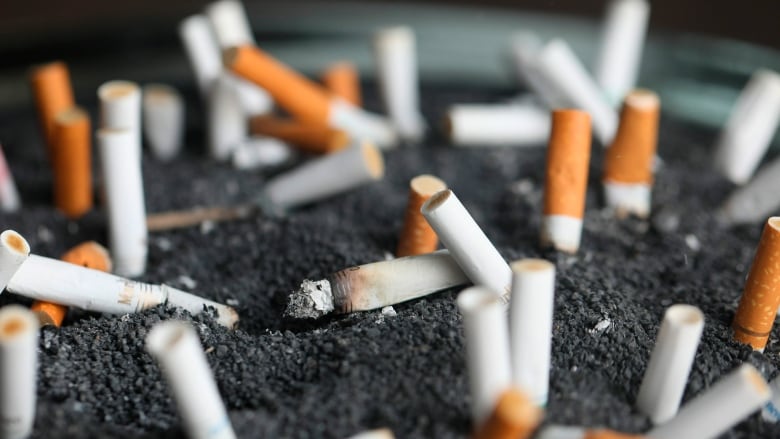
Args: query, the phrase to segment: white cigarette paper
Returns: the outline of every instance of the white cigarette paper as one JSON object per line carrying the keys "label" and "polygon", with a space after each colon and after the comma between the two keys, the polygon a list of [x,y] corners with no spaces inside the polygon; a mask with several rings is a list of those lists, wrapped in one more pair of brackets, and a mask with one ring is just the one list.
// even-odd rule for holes
{"label": "white cigarette paper", "polygon": [[580,427],[549,425],[541,430],[535,437],[535,439],[586,439],[588,431],[586,428]]}
{"label": "white cigarette paper", "polygon": [[770,399],[771,393],[767,383],[758,371],[752,365],[744,364],[721,379],[710,388],[686,404],[674,418],[664,424],[653,429],[646,435],[650,438],[661,439],[681,438],[692,439],[708,439],[717,437],[758,409]]}
{"label": "white cigarette paper", "polygon": [[636,404],[639,411],[648,416],[655,425],[661,424],[673,418],[679,408],[704,325],[704,314],[695,306],[678,304],[670,307],[666,310],[639,392]]}
{"label": "white cigarette paper", "polygon": [[512,263],[513,278],[510,305],[510,335],[513,383],[516,388],[523,389],[534,402],[541,407],[546,405],[548,396],[551,349],[555,275],[555,265],[543,259],[523,259]]}
{"label": "white cigarette paper", "polygon": [[0,294],[5,289],[11,279],[28,257],[30,252],[30,247],[26,240],[18,233],[12,230],[5,230],[0,235]]}
{"label": "white cigarette paper", "polygon": [[650,213],[652,189],[652,185],[644,183],[622,183],[606,180],[603,183],[605,199],[605,204],[619,212],[630,212],[642,218],[646,218]]}
{"label": "white cigarette paper", "polygon": [[146,225],[146,214],[141,164],[136,155],[138,151],[134,149],[135,136],[131,130],[101,129],[97,134],[100,161],[104,180],[110,249],[114,262],[114,272],[122,276],[134,277],[142,275],[145,271],[148,251],[147,243],[148,233]]}
{"label": "white cigarette paper", "polygon": [[382,116],[367,112],[339,98],[334,98],[331,102],[329,117],[329,125],[335,128],[341,129],[347,132],[351,138],[361,141],[369,141],[384,149],[391,148],[397,145],[398,141],[398,134],[389,120]]}
{"label": "white cigarette paper", "polygon": [[479,426],[486,420],[495,406],[501,393],[511,387],[511,377],[508,334],[507,327],[507,315],[504,304],[491,289],[480,286],[465,289],[458,297],[457,302],[463,321],[471,397],[473,425]]}
{"label": "white cigarette paper", "polygon": [[141,161],[141,122],[142,118],[141,105],[141,89],[136,83],[122,80],[114,80],[102,84],[98,89],[98,95],[100,102],[101,123],[99,128],[114,130],[126,130],[130,132],[132,140],[124,148],[132,149],[136,156],[137,161]]}
{"label": "white cigarette paper", "polygon": [[509,266],[452,191],[448,189],[435,194],[426,201],[421,208],[421,212],[434,230],[445,247],[450,251],[451,255],[474,284],[484,286],[503,298],[504,302],[508,302],[509,290],[512,276],[512,272]]}
{"label": "white cigarette paper", "polygon": [[536,34],[528,32],[520,32],[513,35],[511,43],[512,54],[519,81],[535,94],[538,99],[550,110],[570,105],[566,99],[562,96],[541,72],[537,64],[537,56],[543,46],[542,40]]}
{"label": "white cigarette paper", "polygon": [[446,123],[450,138],[454,146],[543,146],[550,136],[550,112],[532,103],[513,104],[482,105],[476,104],[460,104],[452,106],[448,111]]}
{"label": "white cigarette paper", "polygon": [[209,100],[208,117],[209,148],[211,157],[216,160],[221,161],[229,159],[234,150],[244,141],[248,134],[248,121],[239,97],[239,91],[235,85],[237,79],[225,72],[218,77],[211,91]]}
{"label": "white cigarette paper", "polygon": [[382,428],[384,429],[379,429],[367,431],[358,434],[350,437],[349,439],[394,439],[395,437],[393,433],[390,429]]}
{"label": "white cigarette paper", "polygon": [[762,419],[769,422],[777,423],[780,419],[780,377],[775,377],[769,384],[772,395],[770,401],[768,401],[762,410]]}
{"label": "white cigarette paper", "polygon": [[7,439],[24,439],[32,433],[36,404],[37,355],[39,326],[37,317],[29,309],[16,305],[9,305],[0,309],[0,389],[0,437]]}
{"label": "white cigarette paper", "polygon": [[559,250],[571,253],[576,253],[579,247],[581,241],[582,227],[583,223],[582,219],[564,215],[543,215],[541,231],[541,241],[544,246],[551,246]]}
{"label": "white cigarette paper", "polygon": [[148,145],[152,153],[158,160],[167,161],[175,157],[181,149],[184,129],[184,102],[177,90],[164,84],[148,84],[143,89],[143,128]]}
{"label": "white cigarette paper", "polygon": [[197,334],[190,324],[180,321],[167,321],[158,324],[150,331],[146,339],[147,350],[156,359],[171,390],[186,431],[190,439],[232,439],[236,437],[234,432]]}
{"label": "white cigarette paper", "polygon": [[780,208],[780,199],[777,195],[777,189],[780,185],[780,157],[770,163],[763,166],[749,183],[736,189],[726,200],[718,212],[721,218],[732,224],[741,224],[764,221]]}
{"label": "white cigarette paper", "polygon": [[232,161],[234,168],[242,170],[254,170],[278,166],[289,161],[293,155],[293,151],[289,145],[275,138],[254,136],[246,139],[238,145],[232,154]]}
{"label": "white cigarette paper", "polygon": [[193,15],[183,20],[179,26],[179,34],[197,82],[201,97],[205,103],[209,96],[212,87],[222,70],[221,52],[214,35],[208,18],[203,15]]}
{"label": "white cigarette paper", "polygon": [[21,206],[21,200],[12,174],[1,145],[0,148],[0,211],[8,213],[17,212]]}

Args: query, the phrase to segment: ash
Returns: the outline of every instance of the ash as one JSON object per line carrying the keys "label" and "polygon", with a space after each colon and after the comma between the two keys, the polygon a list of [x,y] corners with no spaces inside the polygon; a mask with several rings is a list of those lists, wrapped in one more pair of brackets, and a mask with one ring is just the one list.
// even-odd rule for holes
{"label": "ash", "polygon": [[325,279],[317,281],[312,281],[307,279],[303,281],[299,289],[293,292],[289,297],[287,306],[284,313],[285,317],[297,319],[315,319],[326,315],[334,310],[333,296],[331,290],[331,286],[329,281]]}

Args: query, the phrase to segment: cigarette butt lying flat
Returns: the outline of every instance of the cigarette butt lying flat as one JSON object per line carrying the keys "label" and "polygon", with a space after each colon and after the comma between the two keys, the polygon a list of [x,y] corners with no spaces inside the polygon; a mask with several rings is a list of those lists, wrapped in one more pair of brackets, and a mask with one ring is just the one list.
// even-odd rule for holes
{"label": "cigarette butt lying flat", "polygon": [[359,74],[356,67],[353,63],[345,61],[341,61],[328,66],[322,75],[321,81],[329,91],[353,105],[360,107],[362,103]]}
{"label": "cigarette butt lying flat", "polygon": [[293,150],[285,143],[275,138],[254,136],[246,139],[238,145],[232,154],[232,161],[233,165],[236,169],[247,170],[254,170],[278,166],[288,162],[293,155]]}
{"label": "cigarette butt lying flat", "polygon": [[486,105],[474,104],[460,104],[452,106],[448,111],[445,122],[445,128],[449,135],[451,142],[456,146],[516,146],[520,147],[531,146],[541,146],[547,141],[550,131],[550,112],[536,104],[528,103]]}
{"label": "cigarette butt lying flat", "polygon": [[30,247],[26,240],[18,233],[12,230],[5,230],[0,235],[0,293],[5,289],[8,283],[28,257],[30,252]]}
{"label": "cigarette butt lying flat", "polygon": [[17,212],[21,206],[21,200],[12,174],[4,153],[0,145],[0,211],[5,212]]}
{"label": "cigarette butt lying flat", "polygon": [[284,141],[306,152],[320,154],[336,152],[347,147],[351,138],[345,131],[315,124],[304,123],[291,119],[287,120],[272,116],[256,116],[250,119],[250,132],[254,134],[274,137]]}
{"label": "cigarette butt lying flat", "polygon": [[39,331],[37,320],[32,312],[23,307],[16,305],[9,305],[0,309],[0,386],[3,390],[0,394],[0,437],[11,439],[23,439],[28,437],[32,432],[35,415],[36,403],[37,356]]}
{"label": "cigarette butt lying flat", "polygon": [[158,160],[167,161],[176,156],[181,149],[184,130],[184,102],[178,91],[172,87],[164,84],[148,84],[143,87],[143,130],[151,152]]}
{"label": "cigarette butt lying flat", "polygon": [[435,232],[421,213],[421,207],[432,195],[447,188],[445,183],[437,177],[430,175],[420,175],[411,180],[408,200],[396,255],[398,257],[429,253],[436,250],[438,243],[438,238]]}
{"label": "cigarette butt lying flat", "polygon": [[35,67],[31,70],[30,79],[40,122],[43,129],[46,142],[49,152],[54,144],[54,118],[60,112],[72,107],[74,103],[73,93],[68,69],[65,63],[57,61]]}
{"label": "cigarette butt lying flat", "polygon": [[230,207],[218,207],[196,208],[188,210],[166,212],[149,214],[146,218],[147,229],[151,232],[156,232],[196,226],[206,221],[224,221],[247,218],[256,213],[257,209],[254,205],[239,205]]}
{"label": "cigarette butt lying flat", "polygon": [[646,436],[621,433],[612,430],[596,428],[597,429],[591,429],[583,427],[577,427],[550,425],[541,430],[535,437],[537,439],[642,439]]}
{"label": "cigarette butt lying flat", "polygon": [[382,428],[384,429],[379,429],[367,431],[358,434],[350,437],[347,439],[394,439],[395,437],[393,433],[390,429]]}
{"label": "cigarette butt lying flat", "polygon": [[84,110],[75,107],[59,113],[55,118],[55,139],[51,154],[54,178],[54,196],[55,206],[69,218],[73,219],[81,217],[93,207],[91,128],[89,116]]}
{"label": "cigarette butt lying flat", "polygon": [[317,281],[305,280],[298,291],[293,292],[288,300],[285,316],[300,319],[321,317],[331,312],[346,313],[375,309],[425,296],[432,293],[468,283],[468,279],[446,250],[428,254],[405,257],[352,267],[336,272],[324,279]]}
{"label": "cigarette butt lying flat", "polygon": [[503,392],[491,414],[474,436],[474,439],[525,439],[530,437],[542,419],[543,413],[523,392],[515,389],[510,389]]}

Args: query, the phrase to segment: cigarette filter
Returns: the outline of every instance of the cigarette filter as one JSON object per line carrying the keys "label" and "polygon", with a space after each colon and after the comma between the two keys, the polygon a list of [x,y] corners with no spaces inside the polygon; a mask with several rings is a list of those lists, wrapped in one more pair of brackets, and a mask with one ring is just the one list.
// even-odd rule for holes
{"label": "cigarette filter", "polygon": [[487,420],[500,397],[511,385],[511,378],[507,324],[507,315],[503,301],[492,290],[482,286],[474,286],[466,289],[458,295],[457,302],[463,321],[471,397],[472,423],[476,430]]}
{"label": "cigarette filter", "polygon": [[738,368],[722,378],[710,388],[686,404],[674,418],[662,425],[656,427],[647,434],[648,438],[663,439],[679,438],[694,439],[707,439],[717,437],[759,408],[770,399],[771,393],[769,387],[763,377],[752,365],[744,364]]}
{"label": "cigarette filter", "polygon": [[91,127],[88,114],[82,109],[73,107],[58,114],[55,118],[55,133],[54,142],[51,152],[54,186],[53,184],[55,206],[67,217],[73,219],[79,218],[88,212],[93,207],[91,136]]}
{"label": "cigarette filter", "polygon": [[124,147],[134,150],[138,161],[141,161],[141,89],[135,82],[116,80],[105,83],[98,88],[98,96],[100,101],[101,123],[100,128],[115,130],[128,130],[131,135],[131,141]]}
{"label": "cigarette filter", "polygon": [[451,141],[456,146],[542,146],[548,138],[550,131],[550,112],[532,103],[513,103],[509,104],[486,105],[482,104],[460,104],[450,107],[447,114],[445,125]]}
{"label": "cigarette filter", "polygon": [[14,179],[1,146],[0,147],[0,211],[9,213],[18,211],[21,206],[21,201]]}
{"label": "cigarette filter", "polygon": [[553,425],[549,425],[543,429],[536,435],[536,439],[642,439],[646,436],[621,433],[606,429],[590,429],[582,427],[574,427]]}
{"label": "cigarette filter", "polygon": [[334,273],[324,279],[317,281],[304,280],[299,290],[290,295],[285,313],[286,316],[300,319],[321,317],[331,312],[346,313],[376,309],[425,296],[432,293],[468,283],[468,279],[446,250],[421,255],[409,256],[347,268]]}
{"label": "cigarette filter", "polygon": [[484,286],[493,291],[497,295],[508,301],[509,290],[512,274],[511,270],[506,262],[452,191],[448,189],[432,195],[421,207],[421,212],[463,271],[474,284]]}
{"label": "cigarette filter", "polygon": [[149,84],[143,87],[143,126],[146,139],[152,153],[158,160],[167,161],[175,157],[181,149],[184,130],[184,102],[177,90],[165,84]]}
{"label": "cigarette filter", "polygon": [[529,90],[533,92],[536,96],[547,109],[551,110],[570,105],[566,98],[560,94],[556,88],[541,71],[538,65],[537,57],[543,46],[542,40],[534,33],[530,32],[518,32],[512,36],[511,46],[513,58],[518,76],[519,82]]}
{"label": "cigarette filter", "polygon": [[597,138],[603,146],[609,145],[614,137],[618,123],[617,113],[607,101],[596,83],[570,48],[567,43],[557,38],[546,44],[540,51],[536,59],[539,70],[553,89],[571,105],[589,113],[593,121],[593,128]]}
{"label": "cigarette filter", "polygon": [[211,23],[213,31],[220,48],[224,49],[245,44],[256,44],[252,33],[251,26],[244,7],[241,1],[237,0],[220,0],[211,3],[205,7],[205,13]]}
{"label": "cigarette filter", "polygon": [[780,185],[780,159],[776,159],[761,168],[755,176],[745,185],[737,188],[725,201],[719,210],[719,216],[728,223],[739,224],[754,223],[765,219],[780,208],[780,197],[777,197],[777,189]]}
{"label": "cigarette filter", "polygon": [[358,70],[353,63],[346,61],[341,61],[329,65],[323,73],[321,80],[323,84],[330,92],[358,108],[362,105],[360,82]]}
{"label": "cigarette filter", "polygon": [[98,143],[106,197],[109,242],[115,265],[115,272],[122,276],[134,277],[144,273],[147,259],[147,234],[144,195],[140,161],[138,160],[135,135],[132,130],[120,129],[102,129],[97,132]]}
{"label": "cigarette filter", "polygon": [[390,429],[385,428],[379,429],[367,431],[358,434],[350,437],[349,439],[394,439],[395,437],[393,433]]}
{"label": "cigarette filter", "polygon": [[72,107],[74,103],[73,93],[68,69],[65,63],[60,60],[34,67],[30,73],[30,80],[39,118],[49,153],[54,143],[54,118],[60,112]]}
{"label": "cigarette filter", "polygon": [[235,435],[212,373],[210,369],[197,334],[191,325],[182,321],[165,321],[154,326],[146,338],[146,348],[159,364],[175,400],[177,408],[189,437],[193,439],[235,439]]}
{"label": "cigarette filter", "polygon": [[754,350],[763,351],[769,337],[780,303],[780,247],[780,217],[772,217],[767,220],[751,266],[733,323],[734,335],[735,339],[741,343],[750,344]]}
{"label": "cigarette filter", "polygon": [[9,229],[0,233],[0,293],[5,289],[11,279],[28,257],[30,252],[30,247],[26,240],[18,233]]}
{"label": "cigarette filter", "polygon": [[420,112],[418,71],[415,38],[412,28],[399,26],[379,30],[375,35],[374,46],[377,78],[386,111],[401,138],[410,141],[418,141],[423,137],[425,129],[424,119]]}
{"label": "cigarette filter", "polygon": [[291,119],[283,119],[272,116],[263,115],[250,118],[250,130],[252,134],[274,137],[286,142],[305,152],[320,154],[332,153],[344,149],[349,145],[350,137],[345,131],[325,126],[301,122]]}
{"label": "cigarette filter", "polygon": [[282,165],[290,160],[293,154],[292,150],[286,143],[274,138],[254,136],[246,139],[236,147],[232,154],[232,163],[236,169],[247,170],[254,170]]}
{"label": "cigarette filter", "polygon": [[211,158],[221,161],[227,160],[235,149],[242,143],[247,136],[248,129],[246,116],[239,97],[239,91],[235,86],[235,79],[227,73],[223,73],[218,78],[211,91],[208,110],[208,120],[209,146]]}
{"label": "cigarette filter", "polygon": [[381,152],[370,143],[363,143],[329,155],[314,159],[292,170],[271,179],[266,185],[260,203],[269,212],[281,212],[302,205],[317,201],[380,179],[384,176],[384,163]]}
{"label": "cigarette filter", "polygon": [[435,251],[438,245],[438,238],[435,232],[428,223],[420,210],[423,204],[434,194],[447,188],[445,183],[437,177],[430,175],[419,175],[411,180],[408,200],[396,255],[398,257],[429,253]]}
{"label": "cigarette filter", "polygon": [[614,208],[619,217],[633,214],[645,218],[649,215],[653,175],[652,168],[656,150],[660,109],[660,100],[655,93],[645,90],[635,90],[626,96],[621,115],[620,124],[615,139],[606,152],[603,181],[607,206]]}
{"label": "cigarette filter", "polygon": [[546,172],[544,194],[544,214],[541,235],[542,245],[554,247],[558,250],[575,254],[580,244],[582,225],[582,219],[584,215],[590,153],[590,116],[581,110],[564,109],[566,110],[555,110],[552,115],[552,129],[547,154]]}
{"label": "cigarette filter", "polygon": [[475,439],[528,439],[542,420],[543,412],[522,392],[514,388],[510,388],[501,394],[495,407],[487,419],[474,436]]}
{"label": "cigarette filter", "polygon": [[239,317],[233,308],[163,285],[148,284],[137,282],[111,274],[46,257],[30,255],[11,279],[7,287],[8,291],[34,300],[40,300],[107,314],[125,314],[139,312],[161,304],[180,307],[195,315],[202,312],[204,306],[214,307],[218,313],[218,322],[231,329],[236,323]]}
{"label": "cigarette filter", "polygon": [[525,390],[533,403],[539,406],[545,406],[548,398],[549,376],[550,367],[555,275],[555,265],[543,259],[522,259],[511,264],[513,274],[509,316],[513,383],[516,388]]}
{"label": "cigarette filter", "polygon": [[601,42],[594,74],[597,82],[613,104],[617,105],[629,91],[635,87],[638,75],[650,12],[650,4],[645,0],[612,0],[608,6],[602,30]]}
{"label": "cigarette filter", "polygon": [[636,404],[639,411],[648,416],[655,425],[662,424],[675,416],[680,405],[704,325],[704,314],[695,306],[678,304],[670,307],[666,310],[639,392]]}
{"label": "cigarette filter", "polygon": [[0,437],[11,439],[24,439],[32,433],[36,404],[36,392],[38,333],[38,322],[34,315],[26,308],[16,305],[9,305],[0,309],[0,386],[3,390],[0,394]]}
{"label": "cigarette filter", "polygon": [[207,102],[212,87],[222,70],[221,52],[212,30],[209,20],[205,15],[191,15],[180,22],[178,31],[188,59],[193,71],[202,99]]}
{"label": "cigarette filter", "polygon": [[760,69],[754,73],[739,97],[719,137],[716,147],[715,166],[723,175],[736,184],[744,184],[750,179],[769,146],[780,121],[780,75],[772,70]]}

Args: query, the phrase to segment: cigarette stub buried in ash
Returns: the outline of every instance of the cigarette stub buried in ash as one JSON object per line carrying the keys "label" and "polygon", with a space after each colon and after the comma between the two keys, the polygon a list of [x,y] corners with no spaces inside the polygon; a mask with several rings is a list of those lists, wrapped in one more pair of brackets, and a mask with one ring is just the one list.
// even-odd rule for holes
{"label": "cigarette stub buried in ash", "polygon": [[444,250],[424,255],[410,256],[352,267],[336,272],[324,279],[318,281],[304,280],[299,290],[292,293],[288,300],[285,316],[299,319],[318,318],[332,312],[346,313],[376,309],[425,296],[432,293],[468,283],[468,279],[448,253]]}
{"label": "cigarette stub buried in ash", "polygon": [[52,167],[54,180],[53,185],[55,206],[67,217],[73,219],[79,218],[88,212],[93,206],[92,160],[91,126],[88,114],[82,109],[74,107],[59,113],[55,118],[55,135],[53,147],[51,151]]}
{"label": "cigarette stub buried in ash", "polygon": [[546,174],[544,192],[544,208],[541,235],[542,246],[551,246],[561,251],[576,254],[580,244],[582,227],[582,220],[584,215],[591,144],[590,127],[590,118],[588,114],[579,110],[566,109],[554,111],[552,117],[552,129],[547,153]]}
{"label": "cigarette stub buried in ash", "polygon": [[100,109],[101,119],[100,128],[114,130],[126,130],[130,132],[132,141],[128,141],[124,148],[133,150],[136,155],[136,160],[141,161],[141,89],[136,83],[122,80],[117,80],[104,83],[98,89],[98,97],[100,101]]}
{"label": "cigarette stub buried in ash", "polygon": [[69,72],[66,64],[61,61],[57,61],[34,67],[30,73],[30,80],[41,126],[42,126],[49,154],[54,144],[54,118],[60,112],[75,106]]}
{"label": "cigarette stub buried in ash", "polygon": [[451,142],[456,146],[542,146],[546,141],[550,132],[550,112],[533,103],[513,103],[509,104],[481,105],[477,104],[460,104],[452,106],[448,111],[445,122],[445,127],[449,134]]}
{"label": "cigarette stub buried in ash", "polygon": [[12,174],[1,145],[0,146],[0,211],[9,213],[18,211],[21,206],[21,200]]}
{"label": "cigarette stub buried in ash", "polygon": [[474,435],[474,439],[525,439],[530,438],[536,428],[542,420],[543,412],[527,395],[517,389],[511,388],[501,394],[491,414]]}
{"label": "cigarette stub buried in ash", "polygon": [[178,32],[194,74],[202,100],[207,101],[212,86],[222,70],[221,51],[216,41],[208,18],[204,15],[197,14],[186,18],[179,24]]}
{"label": "cigarette stub buried in ash", "polygon": [[541,430],[535,437],[535,439],[642,439],[646,437],[641,435],[627,434],[605,429],[593,429],[581,427],[550,425]]}
{"label": "cigarette stub buried in ash", "polygon": [[272,116],[263,115],[250,118],[250,130],[252,134],[274,137],[286,142],[305,152],[320,154],[332,153],[344,149],[349,145],[350,137],[345,131],[324,126],[301,122],[291,119],[287,120]]}
{"label": "cigarette stub buried in ash", "polygon": [[197,334],[191,325],[182,321],[167,321],[158,324],[150,331],[146,339],[147,350],[157,361],[172,393],[185,428],[190,438],[197,439],[231,439],[236,438],[212,373],[210,369]]}
{"label": "cigarette stub buried in ash", "polygon": [[777,189],[780,185],[780,157],[761,168],[755,176],[745,185],[736,189],[728,198],[720,208],[718,214],[726,222],[732,224],[744,224],[762,221],[780,208],[780,199],[777,195]]}
{"label": "cigarette stub buried in ash", "polygon": [[0,389],[0,437],[8,439],[23,439],[31,434],[34,422],[36,402],[37,357],[38,339],[38,321],[28,309],[17,305],[9,305],[0,309]]}
{"label": "cigarette stub buried in ash", "polygon": [[30,247],[25,238],[18,233],[12,230],[5,230],[0,235],[0,293],[5,289],[11,279],[28,257],[30,252]]}
{"label": "cigarette stub buried in ash", "polygon": [[639,392],[636,404],[638,409],[650,418],[654,424],[661,424],[673,418],[679,408],[704,325],[704,314],[695,306],[678,304],[668,308],[664,316]]}
{"label": "cigarette stub buried in ash", "polygon": [[660,109],[660,100],[655,93],[645,90],[635,90],[626,97],[622,110],[620,124],[615,139],[606,152],[603,181],[607,207],[613,208],[619,217],[634,214],[645,219],[650,212],[653,172],[652,168],[656,150]]}
{"label": "cigarette stub buried in ash", "polygon": [[92,311],[118,315],[139,312],[161,304],[183,308],[194,315],[202,312],[205,306],[216,308],[218,323],[228,328],[233,328],[238,320],[238,315],[233,308],[163,285],[148,284],[134,281],[111,274],[46,257],[30,255],[13,276],[7,286],[8,291],[31,299],[45,301]]}
{"label": "cigarette stub buried in ash", "polygon": [[657,439],[683,438],[690,439],[707,439],[717,437],[758,409],[771,398],[771,392],[768,385],[762,376],[752,365],[744,364],[738,368],[722,378],[710,388],[686,404],[674,418],[650,431],[646,436]]}
{"label": "cigarette stub buried in ash", "polygon": [[143,87],[143,130],[151,152],[158,160],[167,161],[175,157],[181,149],[184,130],[184,102],[178,91],[172,87],[164,84],[149,84]]}
{"label": "cigarette stub buried in ash", "polygon": [[429,253],[435,251],[438,245],[438,237],[421,212],[422,205],[434,194],[447,188],[445,183],[440,179],[431,175],[419,175],[410,181],[409,197],[404,217],[404,221],[400,235],[396,256],[401,257]]}
{"label": "cigarette stub buried in ash", "polygon": [[229,159],[233,151],[244,141],[248,133],[248,122],[239,97],[239,91],[235,86],[236,79],[232,77],[227,73],[222,73],[217,79],[209,94],[208,119],[209,149],[211,157],[216,160],[221,161]]}
{"label": "cigarette stub buried in ash", "polygon": [[359,74],[357,68],[353,63],[346,61],[341,61],[328,66],[322,75],[322,83],[330,92],[355,106],[360,107],[362,103]]}
{"label": "cigarette stub buried in ash", "polygon": [[350,437],[347,439],[395,439],[393,432],[389,429],[384,428],[374,430],[366,431]]}

